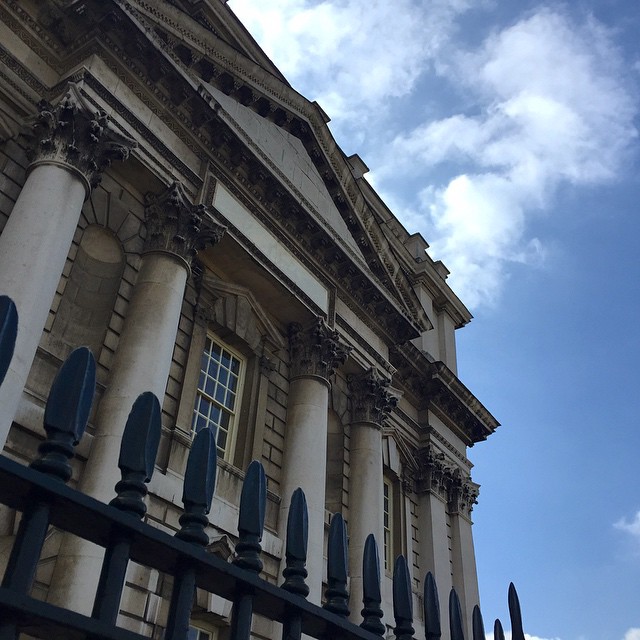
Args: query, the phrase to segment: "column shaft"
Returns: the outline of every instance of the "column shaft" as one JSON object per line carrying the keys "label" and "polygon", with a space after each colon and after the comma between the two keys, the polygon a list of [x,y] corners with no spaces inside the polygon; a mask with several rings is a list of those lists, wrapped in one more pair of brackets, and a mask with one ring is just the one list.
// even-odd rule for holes
{"label": "column shaft", "polygon": [[79,175],[60,164],[39,164],[32,169],[22,189],[0,238],[0,293],[10,296],[15,302],[19,315],[18,334],[13,358],[0,392],[0,448],[4,445],[32,364],[61,274],[67,257],[86,193],[85,186]]}
{"label": "column shaft", "polygon": [[382,433],[381,426],[368,422],[360,422],[351,424],[350,455],[351,481],[349,485],[349,535],[350,597],[351,618],[359,623],[362,619],[360,613],[363,606],[363,565],[362,561],[365,541],[370,532],[374,534],[378,546],[381,565],[381,573],[384,573],[383,547],[384,543],[383,522],[383,484]]}
{"label": "column shaft", "polygon": [[459,596],[466,626],[465,635],[470,636],[472,628],[472,614],[474,606],[479,604],[479,596],[475,556],[472,533],[472,524],[468,519],[458,513],[451,516],[452,527],[453,584]]}
{"label": "column shaft", "polygon": [[282,491],[283,503],[280,513],[280,529],[284,538],[291,494],[300,486],[305,493],[309,517],[309,534],[307,558],[308,582],[310,589],[309,600],[320,604],[323,571],[326,458],[327,446],[328,388],[326,380],[312,377],[295,379],[291,382],[288,401],[286,428],[286,441],[283,464],[283,476]]}

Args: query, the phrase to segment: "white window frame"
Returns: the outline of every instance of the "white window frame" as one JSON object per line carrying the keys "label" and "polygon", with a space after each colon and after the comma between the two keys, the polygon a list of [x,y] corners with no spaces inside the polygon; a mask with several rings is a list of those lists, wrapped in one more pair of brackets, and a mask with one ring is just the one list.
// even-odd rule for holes
{"label": "white window frame", "polygon": [[384,568],[387,573],[393,572],[394,556],[394,530],[395,526],[394,509],[394,484],[386,475],[383,479],[383,544]]}
{"label": "white window frame", "polygon": [[[224,450],[218,444],[218,455],[226,461],[231,462],[234,455],[237,438],[239,414],[241,409],[246,369],[246,358],[219,338],[215,333],[208,331],[206,335],[205,346],[200,358],[200,369],[193,410],[191,429],[194,434],[202,428],[215,426],[217,431],[216,440],[219,444],[220,431],[224,427],[219,427],[217,422],[208,415],[198,411],[201,407],[201,399],[223,414],[228,416],[227,436]],[[214,345],[220,349],[221,355],[225,352],[238,363],[238,374],[233,373],[231,367],[223,367],[227,376],[236,375],[235,400],[232,409],[226,406],[226,395],[232,391],[227,383],[221,383],[219,377],[210,376],[210,363],[223,360],[210,357],[214,350]],[[207,390],[207,382],[213,382],[213,390],[209,394]],[[220,389],[225,396],[222,401],[216,397]],[[220,364],[216,375],[220,376]],[[210,341],[211,349],[207,350]],[[197,425],[198,421],[203,424]]]}

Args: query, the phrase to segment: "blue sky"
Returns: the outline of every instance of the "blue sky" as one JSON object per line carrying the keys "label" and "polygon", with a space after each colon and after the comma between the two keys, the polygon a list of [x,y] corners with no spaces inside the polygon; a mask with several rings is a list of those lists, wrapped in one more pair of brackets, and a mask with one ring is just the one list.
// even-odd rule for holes
{"label": "blue sky", "polygon": [[640,357],[640,263],[638,253],[640,62],[640,8],[634,0],[595,0],[571,3],[493,0],[369,0],[230,0],[229,4],[292,83],[303,94],[318,101],[332,119],[331,129],[346,154],[358,153],[372,170],[367,177],[411,232],[420,231],[431,245],[430,254],[449,266],[451,284],[476,316],[458,335],[460,377],[503,424],[493,437],[471,450],[475,480],[482,485],[474,529],[482,606],[487,628],[497,616],[507,625],[506,585],[513,579],[521,596],[526,629],[532,640],[640,640],[640,496],[638,477],[640,393],[636,390]]}

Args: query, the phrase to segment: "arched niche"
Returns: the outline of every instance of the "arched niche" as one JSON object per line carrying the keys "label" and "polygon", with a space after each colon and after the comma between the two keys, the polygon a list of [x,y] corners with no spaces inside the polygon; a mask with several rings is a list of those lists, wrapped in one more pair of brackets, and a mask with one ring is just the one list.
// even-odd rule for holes
{"label": "arched niche", "polygon": [[125,257],[119,240],[109,229],[96,225],[89,225],[84,229],[73,265],[52,328],[52,333],[54,337],[71,347],[87,346],[98,359],[118,291],[125,263]]}

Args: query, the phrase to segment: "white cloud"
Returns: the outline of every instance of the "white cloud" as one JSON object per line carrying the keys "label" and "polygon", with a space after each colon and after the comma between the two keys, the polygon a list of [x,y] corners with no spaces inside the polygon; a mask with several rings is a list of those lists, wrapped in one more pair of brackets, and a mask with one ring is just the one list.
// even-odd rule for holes
{"label": "white cloud", "polygon": [[631,141],[637,134],[632,122],[637,110],[621,74],[621,63],[606,30],[593,20],[578,26],[565,16],[545,9],[490,37],[477,52],[461,54],[448,69],[453,78],[477,96],[475,114],[459,114],[420,126],[395,138],[382,173],[383,183],[401,162],[405,171],[425,174],[435,164],[446,163],[465,170],[442,187],[423,190],[417,210],[430,221],[428,236],[434,256],[443,259],[452,273],[451,282],[469,305],[493,302],[498,295],[509,262],[530,262],[543,256],[540,240],[527,237],[527,223],[532,214],[549,207],[560,184],[595,185],[615,178]]}
{"label": "white cloud", "polygon": [[[640,510],[635,515],[632,520],[630,520],[623,518],[618,521],[613,525],[615,528],[630,534],[640,542]],[[640,634],[637,639],[640,640]],[[640,630],[634,630],[637,631],[640,633]],[[634,639],[635,640],[635,636],[632,636]]]}
{"label": "white cloud", "polygon": [[387,99],[408,95],[413,89],[417,80],[447,41],[455,25],[455,18],[472,6],[472,0],[432,0],[427,3],[417,3],[412,0],[373,0],[365,4],[360,0],[281,0],[277,3],[260,0],[231,0],[229,4],[294,87],[309,97],[318,101],[332,119],[358,122],[362,125],[382,107]]}
{"label": "white cloud", "polygon": [[[551,638],[542,638],[538,636],[533,636],[529,634],[525,633],[525,640],[561,640],[557,637]],[[505,631],[505,640],[512,640],[512,636],[511,631]],[[486,640],[494,640],[494,633],[486,634]],[[632,638],[631,640],[636,640]],[[627,638],[623,639],[627,640]]]}
{"label": "white cloud", "polygon": [[630,628],[625,634],[623,640],[640,640],[640,628]]}

